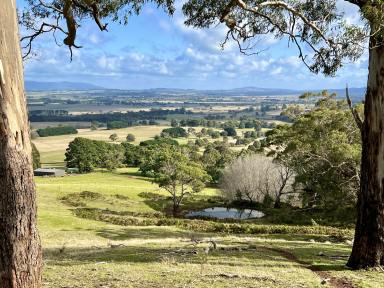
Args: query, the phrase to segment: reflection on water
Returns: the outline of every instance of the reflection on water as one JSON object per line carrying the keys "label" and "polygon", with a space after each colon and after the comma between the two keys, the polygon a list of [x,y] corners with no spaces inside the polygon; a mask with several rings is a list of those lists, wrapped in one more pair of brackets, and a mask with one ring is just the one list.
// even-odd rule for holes
{"label": "reflection on water", "polygon": [[187,213],[185,217],[209,217],[219,219],[243,219],[260,218],[266,215],[263,212],[255,210],[247,209],[240,209],[220,207],[214,207],[198,211],[192,211]]}

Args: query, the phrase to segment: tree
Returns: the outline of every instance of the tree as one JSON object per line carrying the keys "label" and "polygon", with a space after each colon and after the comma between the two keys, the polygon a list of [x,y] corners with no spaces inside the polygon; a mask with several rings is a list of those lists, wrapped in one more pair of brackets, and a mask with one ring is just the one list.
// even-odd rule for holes
{"label": "tree", "polygon": [[155,176],[155,182],[159,184],[159,186],[171,194],[173,204],[172,209],[173,216],[177,216],[180,205],[185,198],[193,194],[201,191],[205,187],[205,183],[210,180],[210,177],[199,163],[192,161],[184,152],[179,149],[175,149],[175,147],[168,147],[168,149],[162,149],[154,158],[154,163],[157,168]]}
{"label": "tree", "polygon": [[126,165],[135,167],[139,166],[142,161],[143,153],[143,149],[145,149],[141,146],[136,146],[132,144],[127,142],[124,142],[120,145],[122,145],[124,152],[124,158],[123,163]]}
{"label": "tree", "polygon": [[32,149],[33,168],[34,170],[41,167],[40,156],[40,154],[37,148],[34,143],[31,143]]}
{"label": "tree", "polygon": [[126,138],[126,141],[129,142],[134,142],[136,138],[135,137],[133,134],[129,133]]}
{"label": "tree", "polygon": [[[31,149],[24,85],[22,61],[18,30],[18,20],[15,0],[3,1],[0,11],[0,112],[0,176],[0,223],[0,271],[2,288],[36,288],[41,287],[41,276],[42,266],[40,240],[36,226],[36,194],[33,178]],[[81,1],[66,0],[60,1],[52,0],[48,1],[34,0],[28,0],[31,8],[21,13],[19,20],[28,30],[32,31],[31,35],[21,38],[25,51],[24,59],[31,53],[33,40],[38,36],[45,33],[62,32],[65,38],[63,42],[69,49],[72,57],[72,48],[81,48],[75,44],[77,29],[85,18],[92,18],[100,30],[106,30],[108,26],[100,21],[105,18],[126,22],[131,13],[139,13],[144,1],[135,0],[113,1],[114,0],[98,1],[85,0]],[[153,0],[157,5],[163,7],[169,14],[173,13],[172,0]]]}
{"label": "tree", "polygon": [[202,158],[201,156],[201,161],[203,164],[205,169],[211,177],[213,183],[217,183],[222,173],[222,171],[228,163],[229,163],[235,158],[235,154],[229,147],[229,146],[224,143],[219,143],[215,144],[209,144],[204,151]]}
{"label": "tree", "polygon": [[230,126],[231,127],[225,127],[223,132],[226,132],[226,136],[234,137],[237,136],[237,133],[235,128]]}
{"label": "tree", "polygon": [[168,136],[173,138],[186,137],[188,136],[187,132],[184,128],[180,127],[174,127],[172,128],[167,128],[162,130],[162,133],[163,137],[167,137],[164,135],[168,135]]}
{"label": "tree", "polygon": [[178,127],[178,125],[179,125],[177,120],[175,119],[171,119],[171,127]]}
{"label": "tree", "polygon": [[348,266],[355,269],[378,266],[384,263],[384,189],[384,151],[384,87],[384,74],[379,71],[384,71],[384,30],[382,25],[384,13],[384,3],[380,0],[344,0],[358,8],[365,23],[360,27],[356,25],[348,24],[342,12],[337,9],[336,0],[306,1],[257,1],[243,0],[223,1],[201,0],[190,0],[182,6],[184,14],[188,17],[185,24],[200,28],[205,28],[213,26],[220,22],[224,23],[228,28],[227,36],[224,40],[223,46],[231,39],[239,45],[241,52],[247,54],[247,47],[254,47],[253,42],[266,34],[270,34],[278,39],[288,39],[297,49],[299,57],[311,72],[333,76],[345,61],[355,61],[364,51],[366,39],[369,39],[369,73],[365,98],[364,121],[358,117],[355,117],[361,131],[362,141],[361,184],[358,196],[358,217],[356,225],[355,238],[351,256],[348,262]]}
{"label": "tree", "polygon": [[238,158],[225,168],[220,181],[220,186],[226,198],[232,201],[237,200],[246,200],[252,203],[255,202],[261,202],[266,198],[264,197],[271,198],[275,201],[275,208],[279,208],[281,203],[281,197],[286,194],[291,192],[291,179],[292,175],[291,170],[280,164],[274,163],[273,158],[263,156],[256,154],[252,154],[247,156]]}
{"label": "tree", "polygon": [[115,133],[114,133],[110,135],[109,138],[110,140],[114,142],[118,139],[118,135]]}
{"label": "tree", "polygon": [[113,171],[117,168],[121,167],[122,163],[124,159],[124,150],[122,146],[120,145],[105,143],[101,143],[105,145],[101,146],[102,151],[98,152],[98,154],[100,158],[100,163],[99,167],[104,168],[105,168],[109,171]]}
{"label": "tree", "polygon": [[33,179],[32,153],[29,124],[27,117],[26,98],[24,92],[23,68],[18,33],[18,26],[15,0],[2,1],[0,12],[0,129],[0,251],[0,288],[10,288],[41,287],[41,270],[42,264],[40,242],[36,224],[36,198],[35,185]]}
{"label": "tree", "polygon": [[94,141],[92,140],[80,137],[74,138],[74,140],[70,142],[65,154],[65,160],[67,164],[67,167],[72,168],[77,168],[80,173],[84,173],[91,172],[97,165],[100,155],[98,152]]}
{"label": "tree", "polygon": [[356,204],[356,198],[359,187],[361,151],[361,145],[360,132],[353,119],[346,101],[336,101],[329,94],[319,100],[314,110],[297,117],[292,125],[280,126],[267,133],[267,142],[277,158],[287,166],[295,171],[295,179],[297,186],[301,187],[301,196],[305,207],[315,206],[330,209],[346,208]]}

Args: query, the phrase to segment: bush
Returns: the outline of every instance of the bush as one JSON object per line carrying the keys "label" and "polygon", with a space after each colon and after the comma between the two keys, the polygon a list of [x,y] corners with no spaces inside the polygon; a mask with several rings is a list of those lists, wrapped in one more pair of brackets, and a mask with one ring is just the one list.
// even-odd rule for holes
{"label": "bush", "polygon": [[129,142],[134,142],[136,138],[135,137],[133,134],[129,133],[126,138],[126,141]]}
{"label": "bush", "polygon": [[226,127],[225,126],[224,131],[228,134],[226,135],[232,137],[237,136],[237,133],[235,128],[233,127]]}

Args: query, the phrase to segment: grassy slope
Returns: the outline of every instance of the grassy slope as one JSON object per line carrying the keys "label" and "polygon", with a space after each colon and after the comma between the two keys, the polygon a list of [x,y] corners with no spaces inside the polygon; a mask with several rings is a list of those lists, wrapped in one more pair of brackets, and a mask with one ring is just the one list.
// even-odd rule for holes
{"label": "grassy slope", "polygon": [[[344,244],[323,243],[310,241],[311,236],[271,235],[261,235],[253,236],[245,235],[205,234],[182,230],[172,227],[124,227],[78,218],[71,213],[71,208],[58,199],[68,194],[85,191],[102,193],[107,201],[91,201],[94,207],[133,211],[150,212],[160,208],[139,195],[143,192],[164,193],[147,179],[137,176],[135,169],[127,169],[117,174],[100,172],[87,175],[73,176],[61,178],[36,178],[39,200],[39,225],[43,242],[45,266],[44,279],[45,287],[85,287],[259,287],[333,287],[327,284],[322,286],[319,274],[297,262],[303,260],[317,268],[339,278],[346,277],[362,287],[384,287],[384,275],[377,272],[352,272],[344,269],[345,258],[331,260],[328,256],[334,255],[347,256],[351,248]],[[206,255],[204,251],[209,244],[201,244],[196,247],[192,246],[191,237],[202,239],[214,239],[218,244],[218,249]],[[283,253],[270,249],[283,249],[294,254],[298,259],[292,259]],[[216,193],[215,189],[206,189],[200,197],[204,198]],[[113,198],[117,194],[128,198]],[[320,251],[327,256],[318,256]]]}

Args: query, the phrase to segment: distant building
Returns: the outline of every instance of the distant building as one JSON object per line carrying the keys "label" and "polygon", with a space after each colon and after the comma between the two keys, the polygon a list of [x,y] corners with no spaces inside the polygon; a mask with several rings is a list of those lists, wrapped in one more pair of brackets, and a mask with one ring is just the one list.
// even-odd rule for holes
{"label": "distant building", "polygon": [[61,169],[49,168],[37,168],[39,169],[34,170],[34,175],[37,176],[46,176],[57,177],[61,177],[65,175],[65,171]]}

